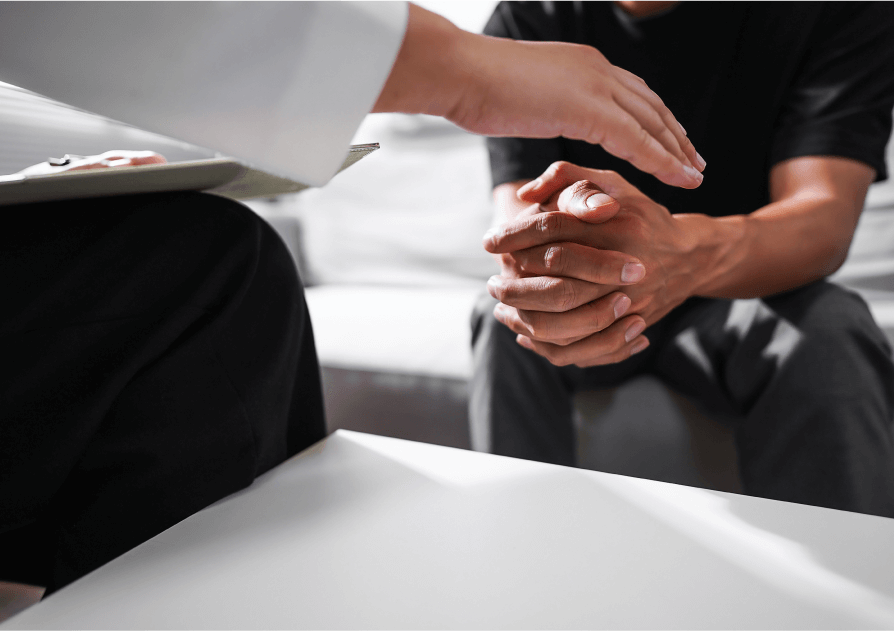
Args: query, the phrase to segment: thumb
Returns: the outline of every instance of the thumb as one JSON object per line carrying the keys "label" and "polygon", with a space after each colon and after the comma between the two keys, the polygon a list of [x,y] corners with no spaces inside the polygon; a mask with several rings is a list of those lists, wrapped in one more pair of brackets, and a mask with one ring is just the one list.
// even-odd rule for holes
{"label": "thumb", "polygon": [[608,195],[597,186],[588,180],[581,180],[564,189],[558,198],[558,210],[567,212],[588,223],[595,224],[602,223],[611,219],[620,211],[621,205],[616,199]]}
{"label": "thumb", "polygon": [[523,186],[516,192],[519,200],[530,203],[544,203],[555,194],[559,192],[574,182],[585,177],[588,169],[563,161],[558,161],[551,164],[539,177]]}

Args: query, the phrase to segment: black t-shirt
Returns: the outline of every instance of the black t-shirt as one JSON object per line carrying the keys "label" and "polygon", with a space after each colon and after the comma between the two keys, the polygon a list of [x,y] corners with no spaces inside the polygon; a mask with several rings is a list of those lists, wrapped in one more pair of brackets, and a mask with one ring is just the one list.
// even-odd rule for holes
{"label": "black t-shirt", "polygon": [[610,62],[643,78],[670,108],[708,164],[703,184],[695,191],[672,188],[594,145],[562,138],[539,140],[507,138],[487,139],[494,185],[539,176],[553,161],[564,160],[583,166],[614,170],[673,212],[695,212],[718,216],[751,212],[769,202],[768,177],[772,165],[791,158],[810,155],[840,156],[864,162],[876,170],[876,180],[886,179],[885,146],[891,131],[891,114],[894,107],[894,3],[708,3],[684,2],[668,12],[636,21],[610,2],[501,2],[484,31],[489,35],[526,40],[573,42],[597,47]]}

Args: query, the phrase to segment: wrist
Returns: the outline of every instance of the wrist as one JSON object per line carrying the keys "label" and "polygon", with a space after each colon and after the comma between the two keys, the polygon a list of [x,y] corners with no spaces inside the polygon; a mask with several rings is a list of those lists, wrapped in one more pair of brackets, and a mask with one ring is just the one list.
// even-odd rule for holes
{"label": "wrist", "polygon": [[690,249],[687,256],[687,264],[692,276],[691,296],[714,297],[725,297],[725,287],[735,275],[736,268],[742,264],[741,254],[744,250],[743,245],[748,239],[748,227],[746,223],[746,216],[739,215],[717,218],[699,214],[682,214],[673,216],[676,220],[680,221],[687,235]]}
{"label": "wrist", "polygon": [[408,23],[401,47],[390,74],[371,112],[394,112],[446,116],[455,107],[463,87],[463,78],[459,75],[466,67],[459,58],[467,39],[477,36],[461,30],[444,17],[410,3]]}

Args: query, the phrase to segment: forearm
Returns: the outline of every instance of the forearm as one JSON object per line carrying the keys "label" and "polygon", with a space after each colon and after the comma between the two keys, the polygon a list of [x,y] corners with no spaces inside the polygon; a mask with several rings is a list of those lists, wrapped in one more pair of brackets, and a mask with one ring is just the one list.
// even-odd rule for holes
{"label": "forearm", "polygon": [[731,298],[759,297],[787,291],[828,276],[844,262],[869,187],[875,176],[875,170],[865,164],[843,158],[808,155],[775,165],[769,177],[771,204],[746,215],[712,218],[696,215],[675,215],[675,219],[685,226],[692,249],[690,264],[697,266],[691,295]]}
{"label": "forearm", "polygon": [[390,75],[371,112],[384,112],[421,113],[446,117],[461,97],[467,77],[462,76],[463,70],[467,65],[460,57],[475,40],[475,36],[460,29],[441,16],[410,3],[407,30],[400,50]]}
{"label": "forearm", "polygon": [[762,297],[797,288],[833,273],[845,260],[855,226],[855,214],[843,209],[841,200],[820,198],[785,200],[773,203],[751,214],[716,218],[699,215],[675,215],[692,237],[693,245],[690,265],[694,267],[692,278],[697,279],[692,295],[707,297],[738,298]]}

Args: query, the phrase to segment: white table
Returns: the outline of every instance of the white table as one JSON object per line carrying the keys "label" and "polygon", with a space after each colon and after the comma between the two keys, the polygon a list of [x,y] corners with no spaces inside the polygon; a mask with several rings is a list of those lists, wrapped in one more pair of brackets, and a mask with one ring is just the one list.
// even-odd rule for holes
{"label": "white table", "polygon": [[486,455],[344,431],[340,431],[256,481],[252,487],[202,511],[5,623],[10,628],[479,628],[729,628],[894,627],[894,520],[890,520]]}

